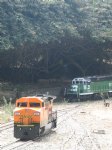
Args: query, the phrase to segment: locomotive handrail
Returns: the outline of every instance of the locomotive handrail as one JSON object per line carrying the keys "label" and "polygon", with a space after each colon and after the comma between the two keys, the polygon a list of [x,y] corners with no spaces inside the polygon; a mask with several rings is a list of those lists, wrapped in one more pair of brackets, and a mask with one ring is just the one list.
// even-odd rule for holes
{"label": "locomotive handrail", "polygon": [[56,96],[49,95],[45,94],[38,94],[35,96],[39,97],[44,98],[47,98],[43,100],[52,100],[56,99]]}

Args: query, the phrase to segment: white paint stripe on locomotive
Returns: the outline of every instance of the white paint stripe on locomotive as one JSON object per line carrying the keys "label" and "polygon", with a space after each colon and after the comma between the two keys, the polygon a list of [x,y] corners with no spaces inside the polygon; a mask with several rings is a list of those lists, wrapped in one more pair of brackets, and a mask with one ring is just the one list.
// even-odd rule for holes
{"label": "white paint stripe on locomotive", "polygon": [[112,92],[112,91],[108,91],[111,92]]}
{"label": "white paint stripe on locomotive", "polygon": [[26,125],[22,124],[24,125],[16,125],[20,127],[26,126],[24,127],[29,126],[35,126],[33,125]]}
{"label": "white paint stripe on locomotive", "polygon": [[26,108],[20,107],[21,108],[16,107],[14,111],[26,110],[24,109],[28,110],[41,111],[41,109],[39,108],[30,108],[24,107]]}
{"label": "white paint stripe on locomotive", "polygon": [[92,95],[94,93],[81,93],[78,95]]}

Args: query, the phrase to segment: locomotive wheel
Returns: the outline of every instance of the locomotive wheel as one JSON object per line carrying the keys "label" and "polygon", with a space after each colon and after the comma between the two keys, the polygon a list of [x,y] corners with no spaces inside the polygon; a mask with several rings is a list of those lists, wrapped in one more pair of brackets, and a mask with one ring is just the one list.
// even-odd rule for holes
{"label": "locomotive wheel", "polygon": [[55,128],[57,127],[57,120],[54,120],[52,123],[52,127]]}
{"label": "locomotive wheel", "polygon": [[39,137],[41,133],[41,129],[39,127],[38,132],[38,137]]}
{"label": "locomotive wheel", "polygon": [[54,124],[55,129],[57,126],[57,121],[55,119]]}
{"label": "locomotive wheel", "polygon": [[43,134],[45,130],[45,127],[42,127],[40,133],[41,134]]}

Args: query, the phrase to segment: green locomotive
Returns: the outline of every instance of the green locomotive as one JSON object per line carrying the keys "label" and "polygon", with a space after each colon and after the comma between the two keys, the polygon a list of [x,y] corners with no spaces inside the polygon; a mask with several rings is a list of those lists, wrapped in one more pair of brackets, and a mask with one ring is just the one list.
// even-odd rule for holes
{"label": "green locomotive", "polygon": [[70,101],[83,100],[92,99],[96,99],[103,98],[101,97],[107,98],[112,95],[112,77],[110,76],[95,76],[91,77],[76,78],[75,77],[72,81],[71,85],[66,88],[65,87],[64,93],[64,97]]}

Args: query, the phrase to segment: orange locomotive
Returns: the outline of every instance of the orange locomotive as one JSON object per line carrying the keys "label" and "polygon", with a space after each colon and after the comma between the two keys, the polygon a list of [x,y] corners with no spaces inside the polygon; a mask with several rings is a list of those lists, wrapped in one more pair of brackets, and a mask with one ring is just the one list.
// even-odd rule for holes
{"label": "orange locomotive", "polygon": [[53,101],[55,98],[56,97],[45,95],[38,95],[40,96],[24,97],[23,97],[17,100],[16,103],[16,107],[14,111],[14,136],[15,138],[26,139],[32,139],[40,135],[40,133],[43,133],[47,124],[51,123],[51,128],[55,128],[57,125],[57,111],[52,111]]}

